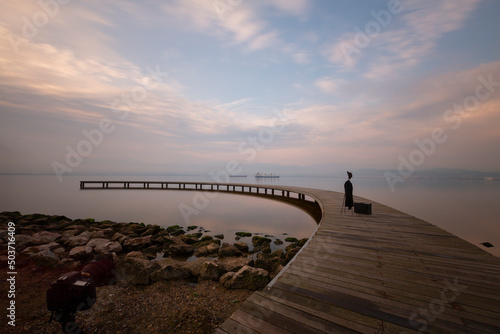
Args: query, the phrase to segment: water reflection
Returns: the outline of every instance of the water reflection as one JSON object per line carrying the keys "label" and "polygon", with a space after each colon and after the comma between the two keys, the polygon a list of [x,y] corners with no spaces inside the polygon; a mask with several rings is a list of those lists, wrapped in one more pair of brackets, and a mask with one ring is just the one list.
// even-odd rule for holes
{"label": "water reflection", "polygon": [[[241,231],[273,236],[271,239],[279,238],[284,241],[283,233],[300,239],[309,237],[317,226],[312,217],[300,209],[276,200],[270,200],[259,197],[221,193],[211,193],[207,202],[199,202],[199,192],[194,191],[162,190],[125,190],[121,189],[99,190],[79,190],[79,182],[83,177],[67,177],[64,183],[58,183],[56,178],[49,176],[9,176],[9,180],[2,179],[2,185],[9,190],[10,196],[3,196],[0,211],[20,211],[24,214],[31,213],[39,213],[65,215],[72,219],[81,218],[93,218],[97,220],[110,220],[120,222],[141,222],[163,226],[180,225],[186,230],[189,225],[202,226],[211,235],[224,234],[224,242],[235,243],[235,233]],[[188,206],[193,210],[187,215],[182,213],[180,208]],[[271,245],[273,250],[287,246],[286,242],[281,246]],[[248,242],[251,248],[251,237],[242,241]]]}

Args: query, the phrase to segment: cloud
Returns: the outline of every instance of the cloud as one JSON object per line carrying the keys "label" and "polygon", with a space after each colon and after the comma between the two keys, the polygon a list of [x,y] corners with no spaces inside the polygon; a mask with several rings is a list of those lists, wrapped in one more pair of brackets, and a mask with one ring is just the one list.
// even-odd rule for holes
{"label": "cloud", "polygon": [[336,94],[340,91],[339,90],[343,85],[347,84],[345,80],[341,79],[333,79],[327,76],[325,76],[315,81],[315,86],[321,89],[324,93],[332,94]]}
{"label": "cloud", "polygon": [[[308,63],[308,54],[304,51],[298,51],[296,46],[283,40],[281,36],[281,32],[264,18],[271,8],[282,14],[296,16],[302,16],[308,7],[308,2],[303,0],[286,1],[278,0],[263,3],[243,2],[206,1],[202,0],[176,0],[162,6],[164,13],[169,16],[170,20],[177,23],[176,26],[186,26],[197,32],[214,36],[230,45],[234,45],[242,47],[244,51],[253,52],[261,50],[272,49],[287,54],[298,63]],[[184,24],[187,20],[189,25]]]}
{"label": "cloud", "polygon": [[[478,155],[477,148],[484,147],[491,147],[500,143],[500,132],[497,125],[500,121],[500,61],[480,65],[457,72],[433,74],[410,82],[401,83],[395,79],[382,83],[363,80],[359,82],[349,82],[344,85],[340,81],[325,76],[316,81],[316,85],[327,93],[342,96],[343,100],[337,104],[315,104],[295,111],[296,126],[301,130],[297,133],[302,151],[323,149],[326,153],[328,147],[333,152],[342,152],[343,156],[358,160],[355,154],[362,151],[366,154],[377,151],[380,155],[373,160],[394,162],[396,168],[399,155],[407,154],[416,148],[414,140],[423,140],[432,137],[432,131],[437,128],[442,129],[449,138],[448,142],[440,146],[433,161],[442,167],[453,166],[453,161],[464,161],[456,147],[476,147],[476,149],[464,149],[462,154],[470,157]],[[465,106],[467,101],[473,101],[479,86],[479,94],[488,96],[476,106],[469,102],[473,107],[455,110],[455,105]],[[483,158],[493,167],[492,160],[487,153]],[[490,92],[483,83],[489,81],[494,82],[490,86]]]}
{"label": "cloud", "polygon": [[[334,43],[325,45],[323,53],[330,63],[334,64],[345,70],[362,70],[366,78],[375,79],[383,78],[417,66],[435,49],[440,39],[447,33],[461,29],[466,20],[478,4],[479,0],[470,1],[466,0],[444,0],[438,1],[426,0],[424,1],[408,1],[402,2],[402,12],[393,15],[383,24],[379,23],[374,15],[366,24],[358,26],[352,31],[346,33]],[[378,26],[379,30],[375,33],[371,30],[366,27]]]}
{"label": "cloud", "polygon": [[311,62],[310,59],[310,53],[304,49],[293,54],[292,55],[293,60],[298,64],[307,64]]}

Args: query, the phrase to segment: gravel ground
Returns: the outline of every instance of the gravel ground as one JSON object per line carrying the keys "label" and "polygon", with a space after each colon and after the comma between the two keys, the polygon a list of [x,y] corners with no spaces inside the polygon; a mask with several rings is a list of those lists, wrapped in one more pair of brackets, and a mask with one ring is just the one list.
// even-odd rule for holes
{"label": "gravel ground", "polygon": [[[78,312],[76,316],[76,324],[87,333],[211,333],[235,311],[241,303],[254,292],[246,290],[227,290],[211,280],[193,284],[185,280],[159,282],[143,287],[119,284],[97,288],[97,301],[89,310]],[[7,325],[8,320],[4,315],[0,327],[0,333],[62,333],[60,324],[56,322],[48,323],[50,315],[46,305],[46,291],[51,283],[71,268],[41,269],[29,263],[17,268],[16,283],[16,327]],[[8,289],[6,278],[7,267],[1,269],[0,291],[2,291],[0,306],[4,314],[7,307],[7,299],[4,295]]]}

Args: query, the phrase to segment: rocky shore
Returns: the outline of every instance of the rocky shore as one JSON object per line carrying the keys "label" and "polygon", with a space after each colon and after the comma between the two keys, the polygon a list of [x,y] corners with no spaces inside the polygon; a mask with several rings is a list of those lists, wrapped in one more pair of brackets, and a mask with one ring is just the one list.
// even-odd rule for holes
{"label": "rocky shore", "polygon": [[[19,289],[17,295],[20,312],[17,330],[22,329],[58,333],[58,324],[44,325],[44,330],[40,327],[42,315],[48,320],[49,313],[45,304],[45,292],[49,285],[62,274],[75,269],[99,254],[112,254],[115,263],[113,284],[98,288],[96,304],[89,310],[77,312],[77,323],[87,332],[149,332],[161,332],[190,333],[211,332],[237,309],[238,305],[254,291],[265,287],[269,282],[298,251],[307,239],[287,238],[288,247],[271,252],[271,239],[256,235],[252,236],[252,247],[241,241],[225,242],[224,239],[238,240],[239,236],[209,235],[202,227],[190,226],[184,229],[176,225],[165,228],[154,225],[105,221],[97,222],[90,218],[73,220],[63,216],[51,216],[39,214],[22,215],[18,212],[2,212],[0,216],[1,225],[0,232],[0,263],[3,269],[7,264],[8,222],[15,222],[16,267],[19,273],[19,287],[29,294],[38,292],[38,297],[25,300],[28,305],[22,305],[23,295]],[[176,301],[171,301],[173,295],[178,297]],[[117,324],[116,317],[123,319]],[[24,280],[27,285],[22,287]]]}

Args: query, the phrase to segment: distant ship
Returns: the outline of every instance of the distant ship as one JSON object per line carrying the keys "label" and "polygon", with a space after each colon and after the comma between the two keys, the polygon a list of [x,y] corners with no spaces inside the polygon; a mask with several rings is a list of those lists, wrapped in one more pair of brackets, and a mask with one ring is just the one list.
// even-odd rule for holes
{"label": "distant ship", "polygon": [[258,172],[255,176],[257,178],[279,178],[279,175],[263,173]]}

